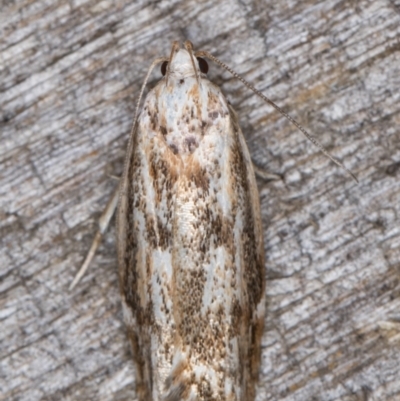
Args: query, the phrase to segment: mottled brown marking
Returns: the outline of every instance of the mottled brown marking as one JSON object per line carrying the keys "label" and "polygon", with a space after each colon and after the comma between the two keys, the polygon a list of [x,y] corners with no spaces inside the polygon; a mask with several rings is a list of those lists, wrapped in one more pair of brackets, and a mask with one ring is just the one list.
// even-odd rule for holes
{"label": "mottled brown marking", "polygon": [[147,361],[144,357],[143,350],[143,344],[140,345],[138,335],[134,331],[128,328],[128,337],[130,341],[132,350],[135,356],[136,380],[136,391],[138,396],[140,400],[151,400],[151,395],[149,391],[148,379],[150,375],[149,371],[149,367]]}
{"label": "mottled brown marking", "polygon": [[219,116],[219,112],[217,111],[213,111],[208,113],[208,117],[212,119],[213,120],[217,119]]}
{"label": "mottled brown marking", "polygon": [[151,127],[153,131],[155,131],[157,130],[159,125],[158,118],[158,109],[156,108],[152,110],[153,111],[148,110],[148,113],[150,120]]}
{"label": "mottled brown marking", "polygon": [[164,138],[167,134],[167,129],[163,126],[160,125],[160,129],[161,133],[163,136]]}
{"label": "mottled brown marking", "polygon": [[209,185],[209,180],[207,176],[206,171],[196,162],[192,161],[192,162],[188,164],[186,171],[185,169],[185,174],[189,182],[193,182],[194,183],[196,187],[200,188],[205,192],[203,193],[208,193]]}
{"label": "mottled brown marking", "polygon": [[[198,145],[197,139],[194,137],[188,137],[186,138],[185,139],[185,144],[189,152],[192,153],[197,149]],[[194,131],[194,126],[193,129]]]}
{"label": "mottled brown marking", "polygon": [[179,154],[179,150],[177,146],[175,144],[171,143],[170,145],[169,143],[169,148],[170,148],[174,155],[178,155]]}

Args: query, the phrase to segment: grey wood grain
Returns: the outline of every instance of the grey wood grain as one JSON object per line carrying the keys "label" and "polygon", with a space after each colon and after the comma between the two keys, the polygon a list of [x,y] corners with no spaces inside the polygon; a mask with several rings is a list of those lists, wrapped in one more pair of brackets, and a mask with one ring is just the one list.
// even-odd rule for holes
{"label": "grey wood grain", "polygon": [[[0,376],[1,400],[135,400],[133,368],[119,303],[114,228],[109,230],[90,269],[76,289],[70,293],[67,288],[83,260],[96,230],[96,222],[118,182],[110,176],[120,176],[137,94],[152,59],[169,53],[171,41],[190,39],[196,48],[210,51],[231,66],[304,125],[331,152],[356,174],[361,182],[357,186],[345,172],[331,163],[293,126],[219,67],[210,65],[210,78],[221,86],[238,113],[255,165],[283,178],[275,181],[259,181],[265,237],[268,304],[258,400],[400,400],[400,223],[400,2],[387,0],[265,1],[94,1],[2,1],[0,13],[0,218],[1,236],[0,259]],[[160,72],[154,72],[149,87],[160,78]]]}

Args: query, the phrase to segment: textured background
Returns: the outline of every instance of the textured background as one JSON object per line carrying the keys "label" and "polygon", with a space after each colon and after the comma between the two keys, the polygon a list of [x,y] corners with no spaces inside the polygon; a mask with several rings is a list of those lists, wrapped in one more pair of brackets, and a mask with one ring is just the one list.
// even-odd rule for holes
{"label": "textured background", "polygon": [[[400,400],[400,62],[400,4],[399,0],[256,1],[118,1],[2,0],[0,14],[0,216],[1,223],[0,272],[0,400],[134,400],[134,379],[131,358],[120,309],[114,227],[108,232],[88,273],[72,293],[67,288],[84,258],[96,231],[96,222],[118,181],[111,176],[120,176],[137,93],[153,58],[169,54],[171,41],[190,39],[197,49],[207,49],[244,76],[308,128],[315,137],[359,177],[359,185],[318,151],[299,131],[227,73],[211,63],[209,77],[221,87],[237,110],[254,162],[265,171],[282,176],[278,181],[259,180],[265,238],[268,304],[263,349],[259,400],[327,400]],[[149,88],[162,76],[157,68],[150,81]]]}

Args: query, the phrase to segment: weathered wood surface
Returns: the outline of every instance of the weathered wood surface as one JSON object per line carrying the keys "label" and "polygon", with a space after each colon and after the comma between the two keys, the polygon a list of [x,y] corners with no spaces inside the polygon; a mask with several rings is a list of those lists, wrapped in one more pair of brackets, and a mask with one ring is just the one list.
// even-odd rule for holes
{"label": "weathered wood surface", "polygon": [[[96,221],[118,182],[111,175],[120,176],[137,93],[150,63],[158,55],[168,55],[171,41],[190,39],[198,49],[209,50],[252,82],[298,120],[359,177],[359,185],[317,151],[299,131],[217,66],[211,65],[209,76],[222,87],[237,111],[256,165],[281,176],[281,181],[259,181],[265,236],[268,304],[258,400],[400,400],[400,3],[396,1],[191,1],[180,2],[124,1],[44,1],[23,0],[1,2],[0,71],[1,142],[0,147],[1,285],[0,376],[1,400],[135,400],[133,369],[119,302],[114,228],[110,229],[88,273],[72,293],[67,288],[84,258],[96,230]],[[161,77],[158,71],[151,77],[150,87]]]}

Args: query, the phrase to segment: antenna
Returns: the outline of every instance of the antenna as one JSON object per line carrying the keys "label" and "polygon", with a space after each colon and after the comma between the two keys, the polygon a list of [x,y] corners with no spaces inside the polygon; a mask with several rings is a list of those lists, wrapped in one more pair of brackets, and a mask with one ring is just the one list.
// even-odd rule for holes
{"label": "antenna", "polygon": [[259,91],[251,84],[233,70],[228,66],[210,53],[206,51],[199,51],[194,53],[196,57],[204,57],[209,59],[213,61],[229,72],[251,90],[258,96],[274,108],[287,119],[299,129],[319,150],[333,162],[337,165],[345,170],[357,183],[359,182],[355,175],[347,168],[327,151],[316,139],[305,130],[301,125],[266,96]]}

